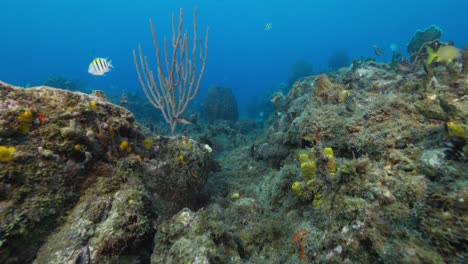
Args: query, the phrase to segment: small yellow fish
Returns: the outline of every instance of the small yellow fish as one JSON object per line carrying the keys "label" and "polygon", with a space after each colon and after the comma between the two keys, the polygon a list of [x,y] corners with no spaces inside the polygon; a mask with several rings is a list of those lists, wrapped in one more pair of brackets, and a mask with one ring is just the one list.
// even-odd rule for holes
{"label": "small yellow fish", "polygon": [[463,56],[463,52],[454,46],[446,45],[447,46],[442,46],[437,49],[437,51],[433,51],[435,50],[430,47],[427,47],[427,52],[428,56],[426,60],[426,64],[431,64],[434,60],[434,58],[436,62],[442,62],[440,61],[446,62],[448,65],[452,60],[460,58]]}

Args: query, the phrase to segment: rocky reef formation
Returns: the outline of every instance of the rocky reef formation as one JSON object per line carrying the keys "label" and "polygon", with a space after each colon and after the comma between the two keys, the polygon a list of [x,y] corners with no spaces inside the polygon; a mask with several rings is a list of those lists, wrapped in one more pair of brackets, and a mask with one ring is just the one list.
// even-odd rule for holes
{"label": "rocky reef formation", "polygon": [[186,137],[167,138],[150,133],[134,122],[133,115],[125,109],[107,102],[100,94],[90,95],[46,87],[24,89],[0,83],[0,253],[0,263],[90,263],[135,262],[145,263],[149,262],[154,234],[159,223],[185,207],[197,209],[201,193],[212,164],[208,148]]}
{"label": "rocky reef formation", "polygon": [[[368,60],[354,61],[351,67],[316,76],[307,76],[294,83],[287,93],[277,93],[270,99],[275,110],[264,124],[253,121],[220,121],[203,127],[187,129],[200,143],[183,136],[168,138],[152,134],[134,122],[132,115],[125,109],[108,103],[101,94],[88,95],[44,87],[22,89],[0,84],[0,262],[13,263],[352,263],[467,263],[466,235],[468,204],[467,176],[468,134],[468,65],[466,56],[447,61],[427,62],[423,49],[419,49],[417,59],[410,70]],[[212,166],[215,172],[206,177]]]}
{"label": "rocky reef formation", "polygon": [[[238,249],[232,257],[252,262],[289,263],[391,263],[464,263],[467,259],[465,231],[468,193],[466,188],[468,116],[467,97],[468,78],[459,60],[449,67],[443,64],[427,65],[431,70],[431,77],[422,67],[412,73],[401,73],[382,63],[362,61],[345,70],[325,75],[308,77],[294,84],[287,97],[287,110],[271,116],[265,134],[257,139],[250,147],[241,147],[218,159],[222,169],[214,176],[211,185],[218,189],[219,203],[206,208],[222,219],[228,237],[234,237]],[[346,106],[351,99],[354,103],[353,110]]]}
{"label": "rocky reef formation", "polygon": [[208,123],[210,124],[218,120],[223,120],[227,121],[234,122],[238,120],[238,108],[236,98],[232,92],[231,88],[225,87],[210,87],[205,97],[203,105],[203,116]]}

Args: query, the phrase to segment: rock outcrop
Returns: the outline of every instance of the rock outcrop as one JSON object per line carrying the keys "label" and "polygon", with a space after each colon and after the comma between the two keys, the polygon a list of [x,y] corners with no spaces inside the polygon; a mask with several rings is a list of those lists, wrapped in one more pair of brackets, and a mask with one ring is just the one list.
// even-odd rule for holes
{"label": "rock outcrop", "polygon": [[195,209],[199,206],[197,198],[205,183],[212,163],[209,153],[205,147],[186,137],[167,138],[150,133],[134,122],[133,115],[124,108],[112,104],[100,97],[42,86],[26,89],[0,83],[0,146],[9,151],[0,162],[0,263],[100,263],[132,259],[144,263],[148,263],[152,250],[152,241],[158,223],[174,214],[184,207]]}

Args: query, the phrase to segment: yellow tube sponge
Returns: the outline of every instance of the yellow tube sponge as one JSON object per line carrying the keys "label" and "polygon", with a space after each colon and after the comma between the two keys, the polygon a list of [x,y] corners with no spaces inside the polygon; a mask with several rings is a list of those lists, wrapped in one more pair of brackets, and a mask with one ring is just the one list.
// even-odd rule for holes
{"label": "yellow tube sponge", "polygon": [[131,152],[132,149],[127,140],[123,140],[123,142],[122,140],[119,146],[119,149],[123,151]]}
{"label": "yellow tube sponge", "polygon": [[315,174],[316,166],[315,162],[313,161],[307,161],[301,163],[301,169],[302,175],[305,181],[308,181],[313,179]]}
{"label": "yellow tube sponge", "polygon": [[323,155],[330,157],[334,157],[334,154],[332,148],[328,147],[326,147],[323,151]]}
{"label": "yellow tube sponge", "polygon": [[315,193],[314,199],[312,203],[313,207],[316,208],[320,207],[320,206],[322,202],[322,195],[321,197],[320,193]]}
{"label": "yellow tube sponge", "polygon": [[300,153],[299,156],[299,160],[301,164],[305,162],[309,161],[309,157],[308,154],[304,153]]}
{"label": "yellow tube sponge", "polygon": [[314,181],[312,178],[310,181],[309,179],[306,183],[307,188],[310,190],[314,190]]}
{"label": "yellow tube sponge", "polygon": [[297,181],[292,184],[291,189],[295,195],[300,196],[302,195],[301,184],[302,183]]}
{"label": "yellow tube sponge", "polygon": [[152,147],[154,142],[152,142],[154,141],[150,139],[147,139],[143,140],[143,145],[146,150],[152,149],[150,148]]}
{"label": "yellow tube sponge", "polygon": [[336,162],[334,156],[334,154],[332,148],[328,147],[324,149],[323,154],[323,155],[328,157],[328,167],[330,175],[330,176],[334,176],[334,175],[336,171]]}
{"label": "yellow tube sponge", "polygon": [[14,155],[16,151],[15,147],[12,147],[0,146],[0,161],[3,162],[7,162],[13,160],[14,156]]}
{"label": "yellow tube sponge", "polygon": [[25,110],[23,113],[18,115],[18,117],[17,117],[20,122],[20,127],[19,129],[22,134],[28,134],[32,125],[33,120],[32,116],[32,112],[29,110]]}
{"label": "yellow tube sponge", "polygon": [[453,122],[448,122],[447,124],[448,136],[451,137],[456,137],[467,140],[468,138],[468,132],[466,128],[461,124],[457,124]]}

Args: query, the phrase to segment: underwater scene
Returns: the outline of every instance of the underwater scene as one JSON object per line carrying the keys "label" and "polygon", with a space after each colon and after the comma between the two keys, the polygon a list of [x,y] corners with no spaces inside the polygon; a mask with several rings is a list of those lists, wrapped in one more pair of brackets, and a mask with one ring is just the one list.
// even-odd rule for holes
{"label": "underwater scene", "polygon": [[12,264],[27,263],[81,264],[102,263],[201,264],[380,263],[468,263],[468,0],[369,1],[311,0],[280,1],[214,0],[195,1],[53,0],[1,0],[0,5],[0,211],[0,263]]}

